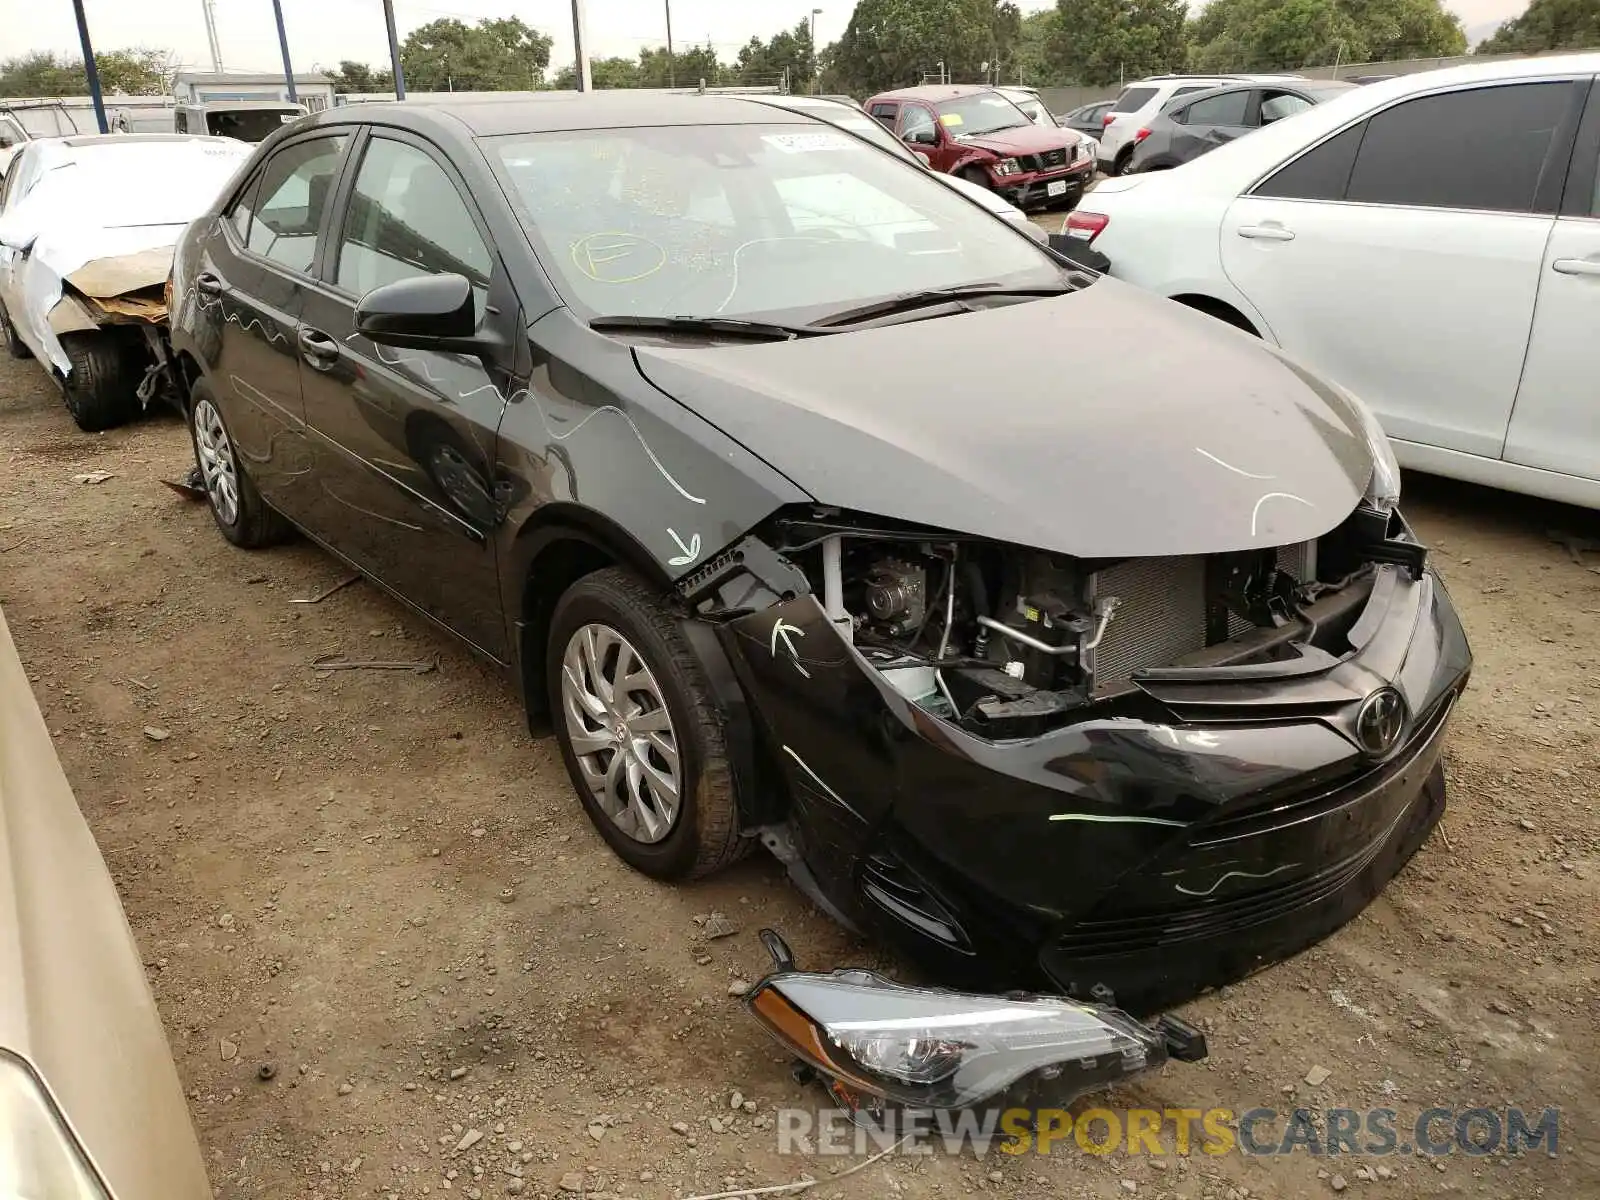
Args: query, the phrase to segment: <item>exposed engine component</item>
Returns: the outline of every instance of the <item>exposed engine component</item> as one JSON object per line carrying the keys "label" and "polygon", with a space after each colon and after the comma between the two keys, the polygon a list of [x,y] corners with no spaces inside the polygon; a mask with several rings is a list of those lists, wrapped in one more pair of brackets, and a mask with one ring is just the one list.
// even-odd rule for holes
{"label": "exposed engine component", "polygon": [[[1035,735],[1061,723],[1072,711],[1134,691],[1137,672],[1268,660],[1298,655],[1297,643],[1331,645],[1343,636],[1356,606],[1346,604],[1333,624],[1307,607],[1371,574],[1373,561],[1394,561],[1413,544],[1390,531],[1372,529],[1360,510],[1323,539],[1333,549],[1320,555],[1316,543],[1211,555],[1084,561],[943,532],[847,518],[833,510],[812,510],[808,516],[776,519],[772,547],[807,575],[829,617],[895,688],[915,703],[982,736],[1000,739]],[[1386,555],[1369,552],[1375,536],[1381,534]],[[1340,575],[1319,577],[1319,565]]]}
{"label": "exposed engine component", "polygon": [[904,635],[922,626],[926,614],[927,596],[927,572],[924,567],[896,559],[886,559],[874,565],[867,573],[865,599],[869,620],[893,635]]}

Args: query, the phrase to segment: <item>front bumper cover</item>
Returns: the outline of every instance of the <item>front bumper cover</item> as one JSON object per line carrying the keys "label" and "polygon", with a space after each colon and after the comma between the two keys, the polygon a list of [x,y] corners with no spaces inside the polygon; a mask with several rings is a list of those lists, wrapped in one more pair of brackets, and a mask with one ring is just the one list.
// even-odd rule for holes
{"label": "front bumper cover", "polygon": [[[1242,976],[1320,939],[1366,905],[1415,851],[1443,811],[1441,752],[1453,704],[1471,669],[1467,640],[1444,588],[1434,576],[1378,567],[1346,655],[1336,661],[1149,672],[1129,702],[1038,738],[1000,743],[984,741],[931,716],[900,695],[830,626],[811,595],[788,600],[723,626],[725,646],[787,784],[795,869],[828,906],[884,937],[952,986],[1053,990],[1146,1013]],[[1354,724],[1365,698],[1388,685],[1405,699],[1404,730],[1381,759],[1363,751]]]}

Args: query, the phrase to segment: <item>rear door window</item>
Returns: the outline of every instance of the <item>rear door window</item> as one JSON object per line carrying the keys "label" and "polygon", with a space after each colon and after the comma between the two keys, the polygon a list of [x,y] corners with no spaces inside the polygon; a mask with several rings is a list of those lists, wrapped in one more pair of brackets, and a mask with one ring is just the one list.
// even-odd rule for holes
{"label": "rear door window", "polygon": [[1157,93],[1157,89],[1153,87],[1129,87],[1122,92],[1113,104],[1111,111],[1118,113],[1127,113],[1141,110]]}
{"label": "rear door window", "polygon": [[1532,212],[1539,180],[1555,131],[1571,103],[1572,85],[1566,82],[1538,82],[1479,88],[1421,97],[1404,102],[1371,117],[1348,183],[1347,199],[1354,202],[1512,212]]}
{"label": "rear door window", "polygon": [[898,105],[893,103],[874,103],[871,108],[871,116],[892,129],[895,123],[898,113]]}
{"label": "rear door window", "polygon": [[1255,188],[1253,195],[1268,197],[1331,201],[1343,200],[1366,126],[1364,122],[1344,131],[1315,147],[1283,167]]}

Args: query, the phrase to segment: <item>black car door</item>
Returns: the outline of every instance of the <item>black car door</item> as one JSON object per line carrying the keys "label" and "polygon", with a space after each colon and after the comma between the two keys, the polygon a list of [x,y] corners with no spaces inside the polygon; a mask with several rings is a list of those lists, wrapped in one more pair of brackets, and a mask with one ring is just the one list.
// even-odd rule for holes
{"label": "black car door", "polygon": [[315,499],[306,482],[312,459],[305,435],[296,339],[305,283],[310,282],[319,231],[328,217],[334,184],[351,140],[351,130],[320,131],[285,143],[245,181],[204,243],[192,297],[197,348],[239,454],[245,459],[253,482],[272,506],[299,523],[315,529]]}
{"label": "black car door", "polygon": [[1251,105],[1252,91],[1246,88],[1222,92],[1193,101],[1183,110],[1181,123],[1176,126],[1174,148],[1176,160],[1184,163],[1248,132],[1247,119]]}
{"label": "black car door", "polygon": [[[499,419],[518,386],[517,347],[526,348],[517,300],[476,205],[441,151],[415,135],[381,127],[364,133],[339,194],[339,215],[319,264],[320,283],[308,288],[298,340],[307,424],[313,430],[320,501],[329,513],[328,542],[401,596],[497,659],[508,657],[492,532],[504,517],[505,497],[494,466]],[[473,284],[480,328],[497,333],[506,350],[497,358],[378,346],[355,331],[355,312],[362,295],[385,284],[441,272],[463,275]]]}

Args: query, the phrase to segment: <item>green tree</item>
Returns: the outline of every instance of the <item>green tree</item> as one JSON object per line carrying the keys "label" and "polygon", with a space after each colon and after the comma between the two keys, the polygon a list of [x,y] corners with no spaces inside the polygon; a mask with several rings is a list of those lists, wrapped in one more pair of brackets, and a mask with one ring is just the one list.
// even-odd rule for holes
{"label": "green tree", "polygon": [[350,60],[340,62],[337,70],[325,72],[333,83],[335,91],[342,94],[357,93],[392,92],[394,87],[392,70],[385,68],[376,69],[365,64]]}
{"label": "green tree", "polygon": [[997,0],[859,0],[842,37],[827,50],[826,88],[858,95],[919,83],[925,74],[933,74],[941,62],[952,80],[977,81],[984,77],[985,65],[998,59],[997,25],[1003,33],[1006,23],[997,18]]}
{"label": "green tree", "polygon": [[1439,0],[1214,0],[1189,24],[1190,66],[1199,71],[1291,70],[1342,62],[1365,62],[1459,54],[1465,49],[1465,37],[1457,18],[1443,9]]}
{"label": "green tree", "polygon": [[1103,85],[1123,80],[1182,68],[1186,56],[1184,0],[1057,0],[1057,22],[1046,59],[1052,72],[1081,84]]}
{"label": "green tree", "polygon": [[[1029,14],[1022,19],[1012,63],[1015,79],[1032,87],[1070,81],[1056,78],[1056,72],[1050,60],[1050,49],[1057,39],[1059,15],[1055,8],[1047,8]],[[1013,78],[1009,72],[1006,79]]]}
{"label": "green tree", "polygon": [[773,84],[786,77],[791,91],[801,92],[810,90],[815,62],[809,20],[802,20],[791,30],[782,31],[766,41],[753,37],[740,51],[734,64],[726,74],[735,82],[753,86]]}
{"label": "green tree", "polygon": [[669,86],[694,87],[704,80],[707,86],[721,86],[723,70],[713,47],[709,44],[702,47],[692,47],[686,51],[678,51],[669,56],[665,46],[642,49],[639,57],[637,86],[656,88],[664,88]]}
{"label": "green tree", "polygon": [[1531,0],[1527,9],[1519,16],[1502,24],[1493,35],[1478,45],[1476,53],[1516,52],[1520,53],[1600,47],[1600,0]]}
{"label": "green tree", "polygon": [[[51,52],[38,51],[0,62],[0,97],[50,97],[88,94],[88,82],[82,59],[59,57]],[[144,48],[97,52],[95,60],[103,92],[109,95],[164,95],[170,88],[176,60],[170,51]]]}
{"label": "green tree", "polygon": [[[591,79],[595,89],[635,87],[639,85],[639,65],[636,60],[622,57],[591,59]],[[576,86],[576,64],[569,64],[556,73],[550,83],[553,88],[561,90],[574,90]]]}
{"label": "green tree", "polygon": [[401,45],[401,61],[409,91],[467,91],[530,90],[540,88],[549,59],[551,38],[516,18],[485,19],[472,26],[453,18],[441,18],[413,30]]}

